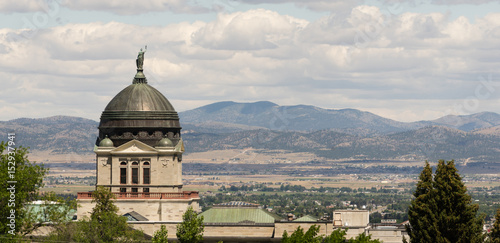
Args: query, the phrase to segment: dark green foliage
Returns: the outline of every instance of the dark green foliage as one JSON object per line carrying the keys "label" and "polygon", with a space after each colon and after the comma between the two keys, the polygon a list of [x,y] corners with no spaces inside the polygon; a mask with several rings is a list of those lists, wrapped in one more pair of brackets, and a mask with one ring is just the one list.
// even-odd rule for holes
{"label": "dark green foliage", "polygon": [[161,226],[160,230],[156,231],[154,234],[152,241],[154,243],[168,243],[168,231],[165,226],[166,225],[161,225]]}
{"label": "dark green foliage", "polygon": [[431,193],[433,190],[433,184],[432,169],[426,160],[426,164],[420,175],[414,194],[415,198],[411,203],[408,214],[409,220],[411,227],[407,226],[407,230],[410,237],[410,242],[414,243],[419,242],[433,242],[435,237],[441,236],[438,229],[435,212],[436,212],[437,208],[436,202]]}
{"label": "dark green foliage", "polygon": [[491,231],[489,235],[489,241],[492,243],[500,243],[500,208],[498,208],[495,217],[495,222]]}
{"label": "dark green foliage", "polygon": [[330,234],[331,235],[325,237],[323,241],[323,243],[345,243],[346,241],[345,234],[346,236],[346,230],[345,230],[339,228],[335,230]]}
{"label": "dark green foliage", "polygon": [[[0,163],[0,186],[3,188],[0,191],[0,235],[9,236],[13,236],[11,233],[18,235],[25,235],[31,232],[39,226],[29,214],[24,206],[26,203],[34,200],[38,197],[38,193],[43,184],[43,178],[47,171],[43,166],[29,161],[27,157],[28,152],[27,148],[20,147],[16,148],[14,141],[9,141],[8,143],[0,142],[0,152],[1,156]],[[9,226],[11,214],[15,216],[15,222],[12,228]],[[15,191],[11,190],[12,193],[6,189],[10,187],[14,187]],[[16,183],[8,183],[8,181],[16,181]],[[9,173],[10,170],[15,173]]]}
{"label": "dark green foliage", "polygon": [[367,235],[364,233],[362,233],[355,238],[351,238],[348,242],[345,236],[347,230],[341,229],[339,228],[335,230],[329,235],[325,237],[316,235],[319,233],[320,226],[312,225],[305,234],[302,227],[301,229],[300,225],[289,237],[286,231],[283,233],[281,242],[284,243],[343,243],[347,242],[352,243],[380,243],[382,242],[376,239],[374,240],[371,239],[371,235]]}
{"label": "dark green foliage", "polygon": [[203,240],[203,233],[204,229],[203,220],[203,216],[198,217],[196,212],[194,211],[192,207],[188,207],[188,209],[183,215],[183,222],[177,225],[177,230],[176,235],[179,242],[184,243],[195,243],[199,242]]}
{"label": "dark green foliage", "polygon": [[118,209],[114,204],[112,200],[114,196],[108,189],[99,186],[96,191],[93,192],[93,202],[97,202],[92,212],[90,219],[85,219],[79,222],[78,221],[77,232],[75,235],[74,240],[78,242],[114,242],[118,241],[125,242],[138,242],[144,238],[143,233],[140,231],[131,229],[128,225],[126,217],[117,215]]}
{"label": "dark green foliage", "polygon": [[360,234],[355,238],[354,239],[352,238],[347,242],[351,243],[380,243],[382,242],[377,239],[371,239],[371,235],[366,235],[364,232]]}
{"label": "dark green foliage", "polygon": [[443,238],[450,242],[483,242],[482,231],[483,222],[482,218],[476,218],[476,214],[478,210],[478,204],[472,204],[471,196],[467,194],[467,190],[455,166],[454,161],[445,162],[440,159],[434,178],[434,186],[436,194],[436,200],[438,211],[437,218],[439,229]]}
{"label": "dark green foliage", "polygon": [[36,222],[40,224],[46,222],[51,222],[51,226],[52,230],[47,237],[48,242],[55,241],[66,242],[71,241],[75,231],[76,230],[75,225],[72,221],[72,214],[77,207],[76,199],[73,199],[68,197],[64,198],[58,195],[57,196],[54,192],[50,192],[43,195],[41,199],[45,202],[42,206],[43,208],[42,212],[35,213],[34,211],[29,214],[32,215],[34,219],[32,222]]}
{"label": "dark green foliage", "polygon": [[483,242],[484,237],[482,233],[482,229],[483,221],[482,217],[475,217],[479,206],[472,203],[471,197],[467,194],[467,190],[455,166],[454,161],[448,161],[440,160],[433,179],[431,166],[427,163],[422,172],[414,194],[415,197],[409,208],[409,219],[411,227],[407,227],[410,238],[410,242],[414,243],[419,242],[455,243],[460,242],[466,243],[475,242]]}
{"label": "dark green foliage", "polygon": [[304,233],[303,229],[299,226],[289,237],[286,231],[283,234],[283,236],[281,242],[284,243],[318,243],[322,242],[323,237],[317,235],[321,226],[313,225],[306,231],[308,232]]}

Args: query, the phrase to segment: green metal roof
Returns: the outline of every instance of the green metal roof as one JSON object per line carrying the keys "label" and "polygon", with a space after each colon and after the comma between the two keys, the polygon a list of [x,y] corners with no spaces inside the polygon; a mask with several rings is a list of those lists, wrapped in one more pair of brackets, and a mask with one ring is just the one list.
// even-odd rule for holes
{"label": "green metal roof", "polygon": [[308,222],[316,222],[318,219],[315,217],[310,215],[306,215],[304,216],[296,219],[293,221]]}
{"label": "green metal roof", "polygon": [[212,208],[199,215],[204,217],[204,223],[252,223],[273,223],[277,220],[282,220],[279,216],[269,212],[266,210],[259,208],[235,207],[215,207],[217,208]]}
{"label": "green metal roof", "polygon": [[[29,203],[25,206],[28,213],[36,216],[36,220],[39,222],[47,222],[49,221],[47,207],[51,206],[51,207],[55,206],[61,213],[64,209],[65,205],[61,205],[55,202],[38,201],[34,201]],[[72,209],[68,210],[67,219],[72,219],[75,214],[76,214],[76,210]]]}

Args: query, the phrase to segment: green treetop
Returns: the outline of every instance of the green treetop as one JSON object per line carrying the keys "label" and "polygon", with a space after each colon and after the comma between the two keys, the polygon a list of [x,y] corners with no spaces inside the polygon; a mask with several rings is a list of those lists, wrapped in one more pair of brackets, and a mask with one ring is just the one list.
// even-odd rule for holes
{"label": "green treetop", "polygon": [[20,147],[16,148],[13,139],[7,143],[3,142],[0,143],[0,185],[2,188],[0,191],[0,236],[4,237],[25,235],[32,232],[37,226],[36,222],[31,221],[34,220],[27,211],[26,203],[37,199],[39,190],[43,185],[43,178],[47,171],[44,166],[29,161],[27,157],[28,152],[27,148]]}
{"label": "green treetop", "polygon": [[77,242],[115,242],[119,241],[130,242],[138,242],[144,238],[143,232],[131,229],[128,225],[126,217],[118,215],[118,209],[113,203],[114,196],[109,189],[102,187],[97,187],[97,190],[92,193],[93,200],[96,204],[91,213],[90,219],[85,219],[79,222],[76,235],[74,240]]}
{"label": "green treetop", "polygon": [[489,242],[494,243],[500,243],[500,208],[498,208],[495,217],[495,222],[491,231],[489,235]]}
{"label": "green treetop", "polygon": [[483,242],[484,238],[482,231],[483,220],[482,217],[476,217],[478,205],[472,203],[471,197],[467,194],[467,190],[456,168],[453,160],[447,162],[440,160],[438,164],[434,178],[432,178],[432,170],[427,162],[422,172],[412,201],[408,213],[410,225],[408,231],[410,238],[410,242],[460,243]]}
{"label": "green treetop", "polygon": [[176,235],[179,242],[184,243],[197,243],[203,240],[203,233],[204,229],[203,220],[203,216],[198,217],[197,213],[193,209],[190,205],[187,211],[183,215],[183,222],[177,225],[177,230]]}
{"label": "green treetop", "polygon": [[435,213],[437,208],[433,193],[434,193],[433,182],[432,169],[426,160],[426,164],[420,175],[414,195],[415,197],[409,208],[408,216],[411,227],[407,227],[407,230],[410,237],[410,242],[414,243],[421,242],[434,242],[436,236],[440,236]]}

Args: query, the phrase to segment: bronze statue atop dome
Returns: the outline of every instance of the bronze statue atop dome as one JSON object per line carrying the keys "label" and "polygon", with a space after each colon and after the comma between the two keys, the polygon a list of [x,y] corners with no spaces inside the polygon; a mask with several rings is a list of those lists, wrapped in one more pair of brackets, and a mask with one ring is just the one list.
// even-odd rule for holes
{"label": "bronze statue atop dome", "polygon": [[146,83],[147,83],[146,77],[145,76],[143,72],[144,56],[144,54],[147,50],[147,44],[144,49],[144,52],[142,48],[141,48],[138,54],[136,61],[137,68],[137,72],[134,78],[133,83],[133,84]]}
{"label": "bronze statue atop dome", "polygon": [[137,69],[140,70],[144,69],[143,68],[144,58],[144,54],[147,50],[147,46],[146,44],[144,52],[142,48],[141,48],[138,54],[138,56],[136,60]]}

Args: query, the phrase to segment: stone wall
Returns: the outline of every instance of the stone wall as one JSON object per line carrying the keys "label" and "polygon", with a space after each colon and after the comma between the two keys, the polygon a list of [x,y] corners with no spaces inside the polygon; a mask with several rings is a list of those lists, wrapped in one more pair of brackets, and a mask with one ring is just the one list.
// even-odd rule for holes
{"label": "stone wall", "polygon": [[372,239],[378,239],[384,242],[385,243],[401,243],[403,235],[404,235],[407,240],[409,240],[409,238],[404,228],[390,228],[382,229],[376,228],[372,228],[367,230],[367,234],[371,234],[372,235]]}
{"label": "stone wall", "polygon": [[[189,206],[192,206],[194,211],[199,212],[199,204],[197,200],[191,199],[149,199],[145,200],[139,199],[120,199],[114,201],[115,205],[119,208],[118,214],[121,215],[134,211],[145,217],[150,221],[156,221],[177,222],[182,221],[182,216],[187,210]],[[95,204],[91,202],[91,199],[79,199],[78,202],[80,206],[77,211],[77,215],[78,219],[83,219],[85,216],[90,218],[90,214]]]}

